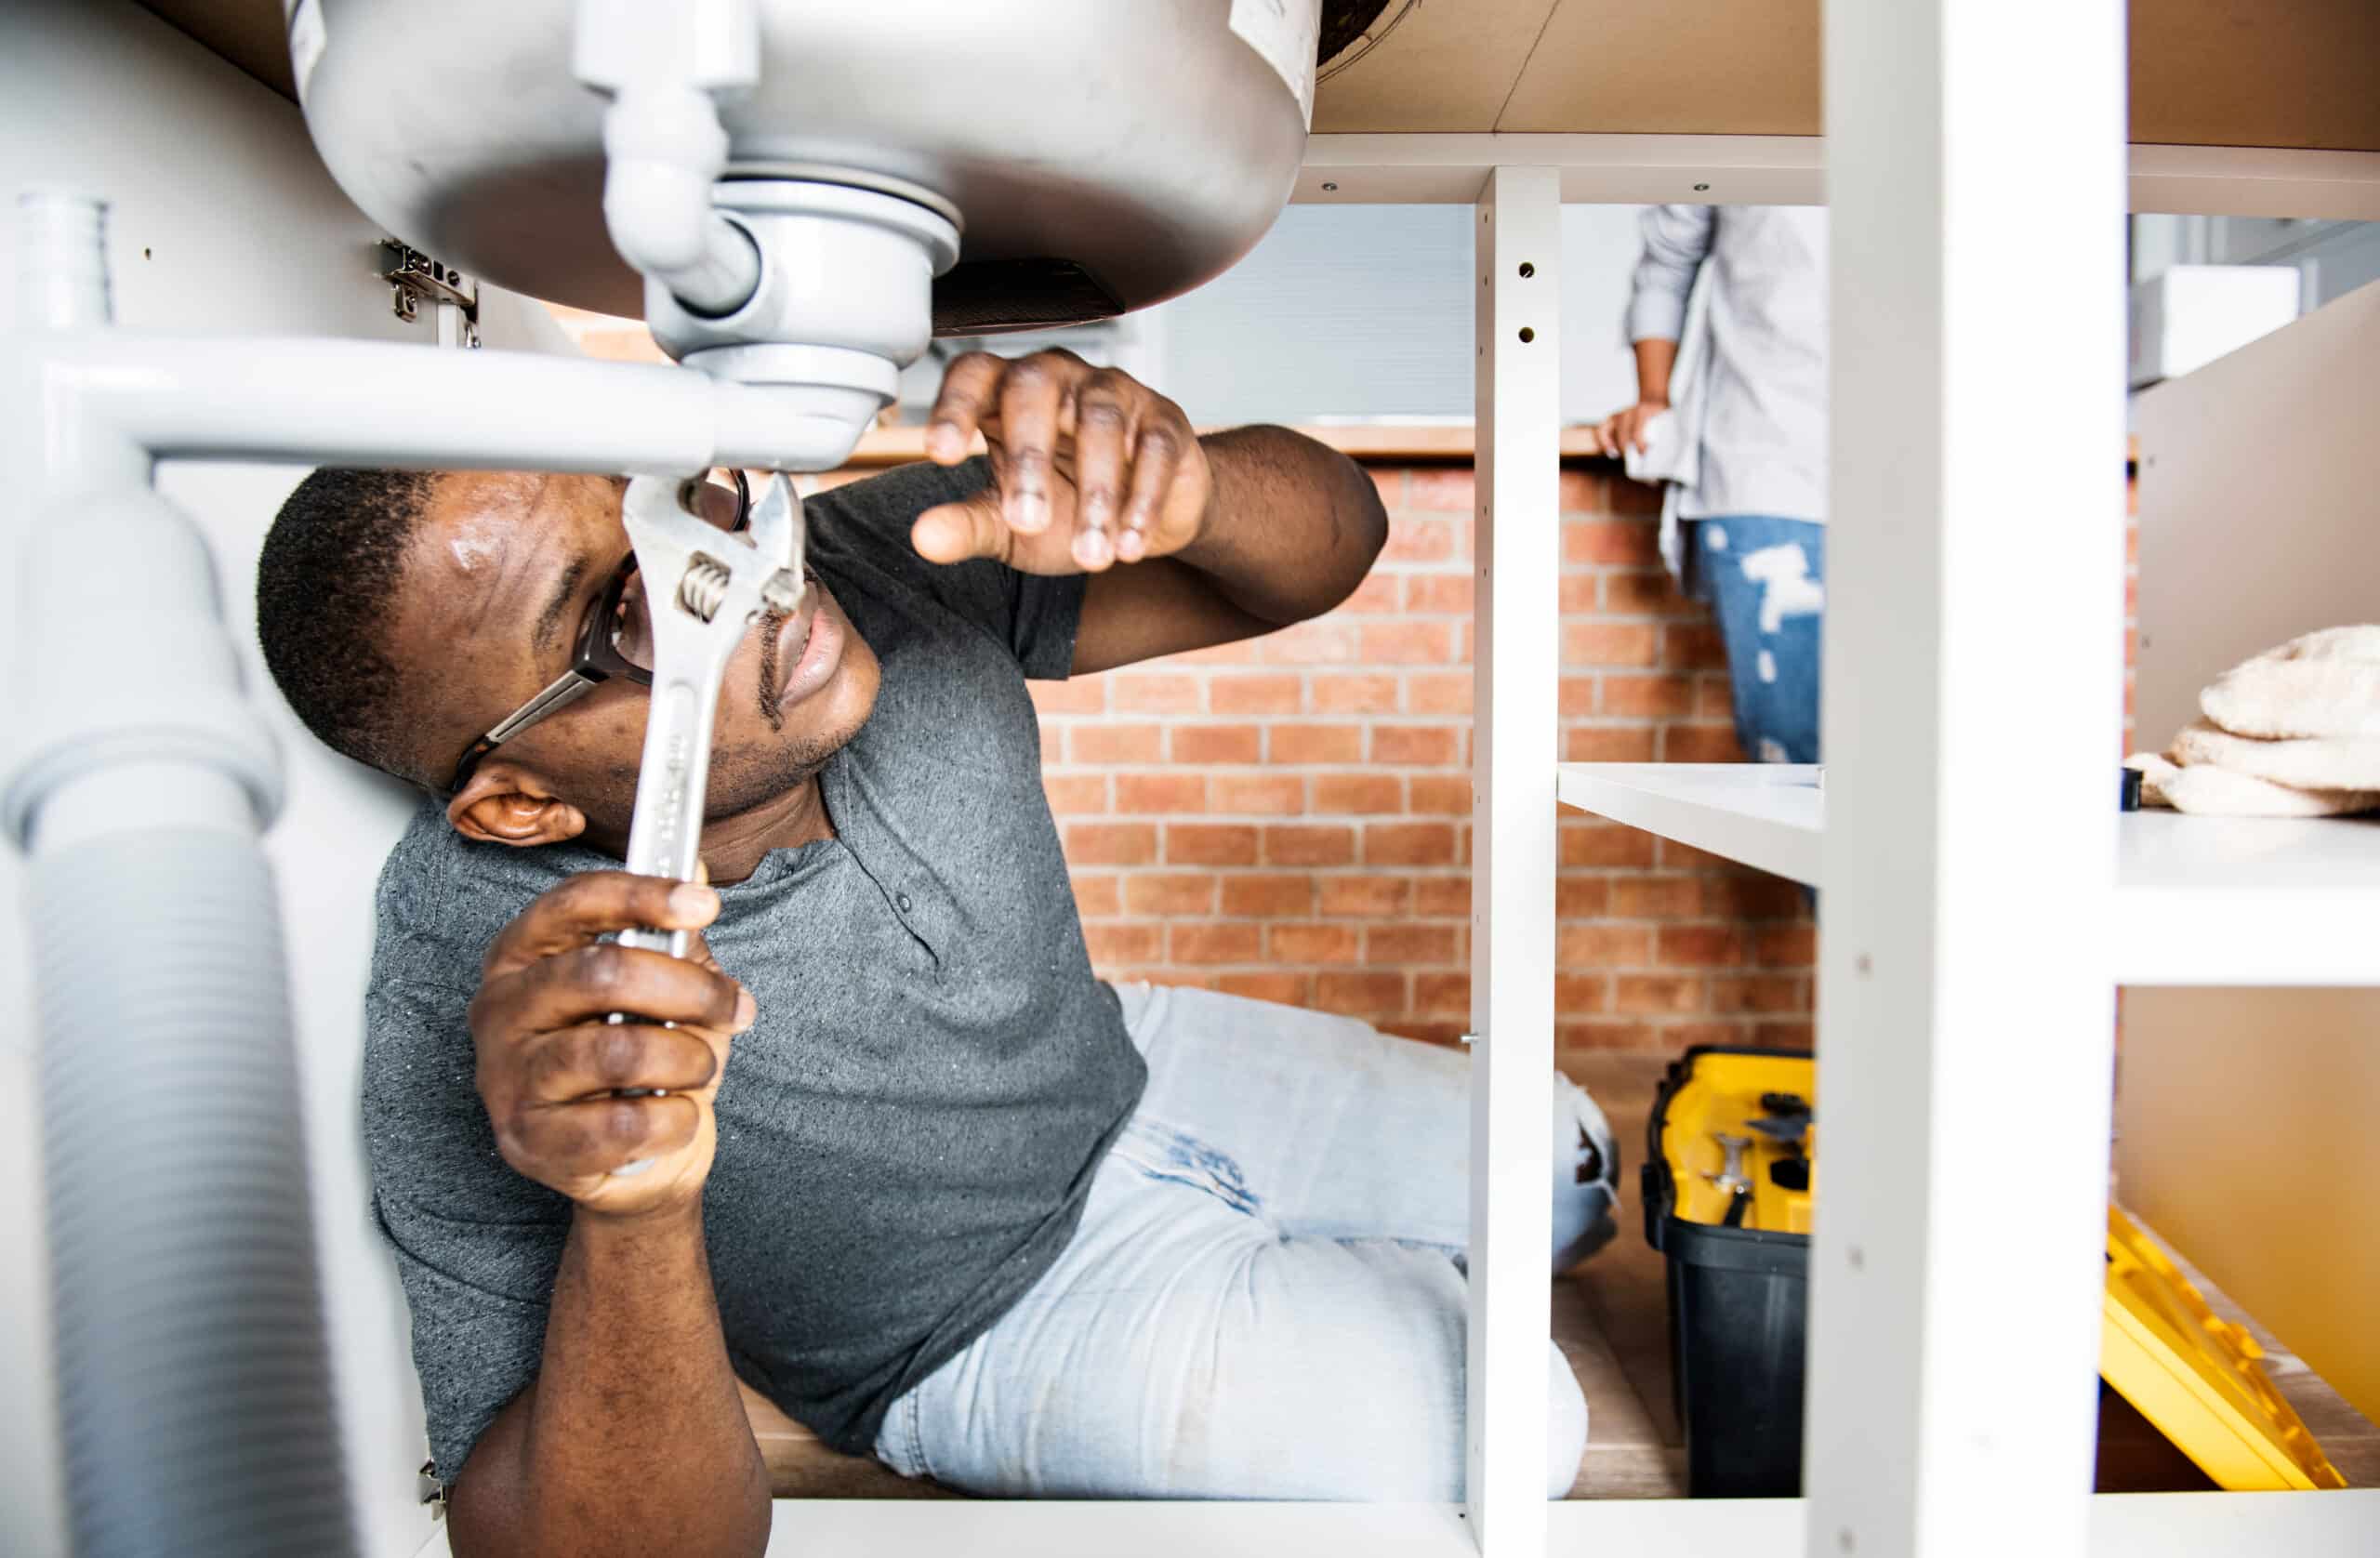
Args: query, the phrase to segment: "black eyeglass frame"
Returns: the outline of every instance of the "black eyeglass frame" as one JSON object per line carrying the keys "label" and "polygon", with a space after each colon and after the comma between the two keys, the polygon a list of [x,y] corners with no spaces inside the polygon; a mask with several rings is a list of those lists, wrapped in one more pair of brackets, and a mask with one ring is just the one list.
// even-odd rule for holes
{"label": "black eyeglass frame", "polygon": [[[457,763],[443,793],[450,797],[459,793],[487,754],[615,677],[649,688],[654,673],[628,661],[616,648],[612,626],[627,588],[639,571],[637,556],[630,549],[585,614],[576,632],[571,664],[562,674],[471,744]],[[739,533],[748,528],[752,500],[747,479],[740,469],[728,469],[736,499],[735,514],[726,533]]]}

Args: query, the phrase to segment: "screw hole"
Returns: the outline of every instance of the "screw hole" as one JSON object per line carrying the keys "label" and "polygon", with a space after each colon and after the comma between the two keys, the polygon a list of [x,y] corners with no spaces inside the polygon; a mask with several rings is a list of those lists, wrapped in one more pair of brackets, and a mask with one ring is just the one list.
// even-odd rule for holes
{"label": "screw hole", "polygon": [[1524,261],[1518,266],[1518,275],[1523,278],[1534,277],[1535,270],[1533,263]]}
{"label": "screw hole", "polygon": [[1327,192],[1334,192],[1339,190],[1339,185],[1332,181],[1325,181],[1320,186],[1321,190]]}
{"label": "screw hole", "polygon": [[1533,342],[1535,338],[1535,333],[1532,328],[1524,326],[1518,331],[1518,339],[1525,344]]}
{"label": "screw hole", "polygon": [[1706,192],[1712,188],[1708,182],[1699,182],[1691,186],[1696,192]]}
{"label": "screw hole", "polygon": [[142,254],[144,260],[149,259],[152,257],[152,250],[148,247],[143,247]]}

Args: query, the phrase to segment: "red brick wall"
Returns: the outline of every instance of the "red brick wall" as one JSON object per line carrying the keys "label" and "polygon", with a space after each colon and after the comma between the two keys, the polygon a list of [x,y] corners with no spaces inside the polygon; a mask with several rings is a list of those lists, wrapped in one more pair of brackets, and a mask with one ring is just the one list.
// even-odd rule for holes
{"label": "red brick wall", "polygon": [[[1374,469],[1393,521],[1389,543],[1370,579],[1333,614],[1262,640],[1038,690],[1049,795],[1063,829],[1093,958],[1106,974],[1205,986],[1359,1015],[1397,1033],[1444,1039],[1462,1032],[1468,1015],[1472,548],[1469,469]],[[1797,888],[1635,831],[1568,812],[1561,818],[1557,1007],[1565,1047],[1670,1048],[1691,1042],[1807,1042],[1815,932]],[[1736,760],[1723,656],[1706,613],[1673,590],[1655,553],[1657,500],[1597,464],[1563,473],[1562,754],[1575,760]]]}

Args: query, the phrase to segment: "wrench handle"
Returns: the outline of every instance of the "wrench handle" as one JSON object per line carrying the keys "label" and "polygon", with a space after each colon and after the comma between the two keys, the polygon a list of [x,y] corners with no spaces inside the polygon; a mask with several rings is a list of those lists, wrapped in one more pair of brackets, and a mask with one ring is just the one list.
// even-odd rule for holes
{"label": "wrench handle", "polygon": [[683,931],[668,931],[645,928],[634,928],[619,932],[616,939],[619,944],[642,949],[659,951],[680,958],[686,957],[691,943],[691,933]]}
{"label": "wrench handle", "polygon": [[[690,881],[696,876],[719,684],[725,655],[721,654],[697,669],[707,675],[673,677],[654,684],[626,860],[628,871]],[[641,928],[622,931],[620,943],[685,957],[691,939],[689,932]]]}
{"label": "wrench handle", "polygon": [[[721,652],[700,656],[700,666],[688,668],[685,656],[664,654],[660,658],[681,673],[656,681],[653,689],[626,862],[630,872],[691,880],[696,874],[719,685],[727,654]],[[618,933],[618,944],[685,957],[691,943],[690,931],[632,927]],[[611,1170],[614,1177],[631,1177],[652,1168],[653,1159],[639,1159]],[[628,1014],[614,1013],[606,1020],[616,1024],[631,1020]],[[622,1096],[643,1096],[643,1089],[634,1089]]]}

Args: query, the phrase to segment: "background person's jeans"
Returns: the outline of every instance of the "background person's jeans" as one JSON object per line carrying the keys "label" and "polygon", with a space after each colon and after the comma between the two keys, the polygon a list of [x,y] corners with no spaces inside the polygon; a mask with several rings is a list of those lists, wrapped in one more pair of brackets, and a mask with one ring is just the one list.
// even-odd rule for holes
{"label": "background person's jeans", "polygon": [[[992,1495],[1454,1501],[1462,1497],[1466,1285],[1458,1264],[1468,1225],[1468,1062],[1461,1053],[1387,1036],[1349,1019],[1192,990],[1119,985],[1127,1026],[1149,1063],[1150,1085],[1139,1112],[1098,1170],[1081,1227],[1057,1263],[992,1329],[892,1406],[876,1450],[896,1471]],[[1619,1165],[1606,1121],[1581,1089],[1556,1078],[1555,1269],[1566,1266],[1612,1235]],[[1554,1497],[1570,1486],[1586,1436],[1586,1405],[1567,1367],[1548,1341],[1552,1419],[1546,1485]]]}
{"label": "background person's jeans", "polygon": [[1808,763],[1819,761],[1819,644],[1824,599],[1824,525],[1810,521],[1735,514],[1689,522],[1685,532],[1686,575],[1692,592],[1711,603],[1728,657],[1737,735],[1746,756],[1758,761]]}

